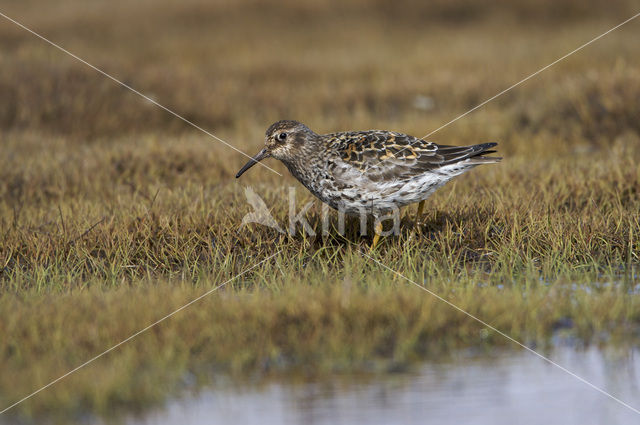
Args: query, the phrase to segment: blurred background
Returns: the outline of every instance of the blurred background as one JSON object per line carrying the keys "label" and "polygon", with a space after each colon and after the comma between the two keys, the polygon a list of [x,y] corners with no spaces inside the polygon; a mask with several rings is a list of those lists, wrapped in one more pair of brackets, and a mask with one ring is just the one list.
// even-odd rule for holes
{"label": "blurred background", "polygon": [[[587,3],[575,0],[465,1],[257,1],[68,1],[3,1],[1,11],[194,122],[244,147],[261,144],[262,133],[272,121],[294,117],[319,132],[353,129],[390,128],[421,136],[632,15],[634,2],[596,0]],[[145,133],[177,134],[196,130],[4,19],[0,26],[1,67],[0,76],[0,128],[4,131],[24,131],[67,136],[86,141]],[[486,107],[483,123],[472,128],[476,138],[497,137],[504,141],[512,133],[550,131],[567,138],[576,130],[570,125],[586,112],[592,114],[594,121],[580,131],[596,142],[605,131],[609,139],[629,128],[638,131],[638,109],[624,111],[620,103],[638,87],[637,72],[626,72],[638,53],[633,40],[637,25],[631,24]],[[473,125],[466,119],[452,132],[435,135],[438,140],[467,135],[459,129]],[[233,156],[233,152],[214,143],[210,148]],[[602,117],[600,109],[605,105],[615,119]],[[602,99],[612,88],[616,97]]]}

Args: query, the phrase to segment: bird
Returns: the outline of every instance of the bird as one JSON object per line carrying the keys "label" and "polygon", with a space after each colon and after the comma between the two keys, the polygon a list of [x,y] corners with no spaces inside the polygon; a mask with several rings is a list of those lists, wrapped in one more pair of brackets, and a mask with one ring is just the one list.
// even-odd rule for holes
{"label": "bird", "polygon": [[[357,215],[364,211],[375,217],[414,203],[419,203],[416,220],[419,220],[424,210],[425,200],[439,188],[453,178],[479,165],[499,162],[502,158],[485,156],[495,152],[496,143],[487,143],[465,146],[450,146],[438,144],[398,132],[377,130],[339,132],[326,134],[317,134],[304,124],[293,120],[281,120],[274,123],[265,131],[265,146],[238,171],[236,178],[241,177],[246,171],[259,162],[270,157],[280,160],[293,176],[314,195],[329,206],[348,215]],[[381,222],[377,222],[372,248],[377,245],[382,228]]]}

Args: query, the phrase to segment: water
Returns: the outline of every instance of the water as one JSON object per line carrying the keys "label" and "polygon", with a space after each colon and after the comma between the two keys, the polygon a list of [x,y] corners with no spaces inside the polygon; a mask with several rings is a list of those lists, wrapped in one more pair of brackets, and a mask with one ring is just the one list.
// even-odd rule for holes
{"label": "water", "polygon": [[[168,402],[164,407],[137,418],[129,418],[128,425],[211,424],[438,424],[581,424],[640,424],[640,415],[627,408],[556,367],[527,352],[517,351],[482,357],[460,356],[452,361],[428,363],[412,373],[377,375],[368,379],[345,376],[334,376],[302,384],[279,382],[256,387],[219,388],[203,391],[194,396]],[[636,350],[612,352],[595,349],[579,350],[569,347],[556,348],[551,355],[552,360],[634,407],[640,410],[640,359]]]}

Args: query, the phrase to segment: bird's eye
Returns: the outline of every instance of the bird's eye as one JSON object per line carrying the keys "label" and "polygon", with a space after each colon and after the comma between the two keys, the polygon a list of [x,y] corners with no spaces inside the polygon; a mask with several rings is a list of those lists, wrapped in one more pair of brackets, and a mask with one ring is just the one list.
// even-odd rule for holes
{"label": "bird's eye", "polygon": [[287,135],[287,133],[285,132],[283,132],[278,135],[278,139],[281,141],[284,141],[286,139]]}

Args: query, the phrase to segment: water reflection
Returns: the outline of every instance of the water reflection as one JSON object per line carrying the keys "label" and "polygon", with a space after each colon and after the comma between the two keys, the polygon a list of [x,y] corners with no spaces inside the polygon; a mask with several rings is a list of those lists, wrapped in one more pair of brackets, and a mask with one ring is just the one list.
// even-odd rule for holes
{"label": "water reflection", "polygon": [[[215,423],[254,424],[440,424],[444,423],[485,424],[640,424],[640,415],[619,404],[559,369],[528,353],[520,351],[501,354],[490,358],[462,356],[450,361],[426,364],[415,373],[383,375],[368,380],[339,376],[303,384],[272,383],[259,388],[220,389],[204,391],[194,397],[169,402],[165,407],[140,418],[132,418],[128,424],[208,424]],[[603,352],[593,347],[585,351],[565,347],[555,349],[551,356],[553,360],[636,408],[640,408],[640,361],[635,350]]]}

